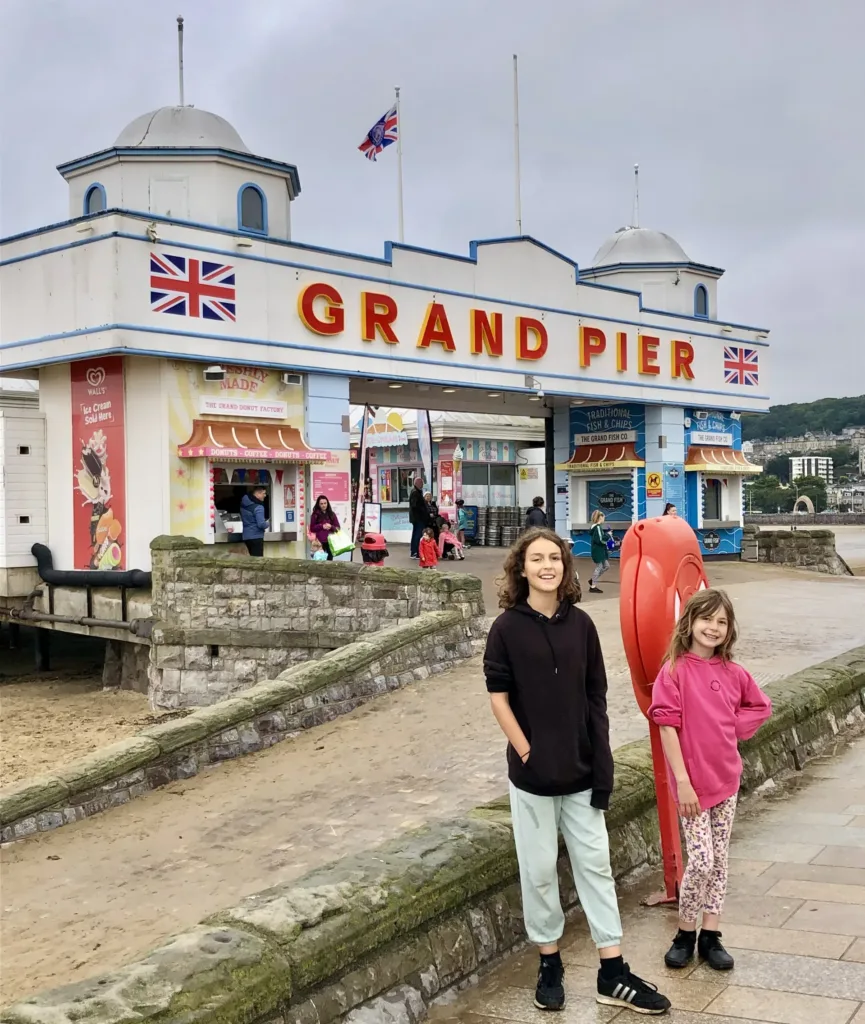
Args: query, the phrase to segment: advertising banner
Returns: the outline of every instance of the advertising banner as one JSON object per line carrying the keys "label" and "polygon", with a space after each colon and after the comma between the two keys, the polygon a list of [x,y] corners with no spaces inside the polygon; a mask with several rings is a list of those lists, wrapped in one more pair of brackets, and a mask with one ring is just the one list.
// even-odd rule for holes
{"label": "advertising banner", "polygon": [[84,570],[122,570],[126,568],[124,530],[126,526],[124,380],[122,357],[114,356],[71,363],[72,434],[73,444],[73,514],[74,568]]}
{"label": "advertising banner", "polygon": [[432,448],[431,425],[429,412],[425,410],[418,410],[417,416],[418,446],[424,474],[424,489],[429,491],[432,487]]}

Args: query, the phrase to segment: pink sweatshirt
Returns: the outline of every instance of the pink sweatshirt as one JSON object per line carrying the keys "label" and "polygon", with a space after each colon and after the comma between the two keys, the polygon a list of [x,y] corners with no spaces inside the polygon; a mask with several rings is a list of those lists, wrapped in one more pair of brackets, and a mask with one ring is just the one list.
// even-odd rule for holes
{"label": "pink sweatshirt", "polygon": [[[649,718],[659,726],[669,726],[677,728],[688,777],[705,811],[739,792],[742,764],[737,741],[749,739],[771,715],[771,702],[759,688],[752,676],[740,665],[714,657],[706,660],[690,652],[677,659],[673,672],[666,662],[654,683]],[[673,795],[677,798],[676,782],[668,763],[668,778]]]}

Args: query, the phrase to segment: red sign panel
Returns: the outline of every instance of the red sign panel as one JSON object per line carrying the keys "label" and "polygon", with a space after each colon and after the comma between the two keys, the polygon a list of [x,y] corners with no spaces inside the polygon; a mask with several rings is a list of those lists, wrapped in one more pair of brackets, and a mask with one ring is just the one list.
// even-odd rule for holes
{"label": "red sign panel", "polygon": [[114,356],[71,363],[71,396],[72,400],[74,565],[76,569],[120,570],[126,568],[124,528],[126,524],[124,388],[123,357]]}

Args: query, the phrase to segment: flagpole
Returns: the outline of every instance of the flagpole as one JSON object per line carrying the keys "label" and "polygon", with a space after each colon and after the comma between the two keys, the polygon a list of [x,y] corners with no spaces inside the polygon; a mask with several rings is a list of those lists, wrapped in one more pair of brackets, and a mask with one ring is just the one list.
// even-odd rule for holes
{"label": "flagpole", "polygon": [[185,99],[184,90],[183,52],[183,31],[184,19],[181,15],[177,17],[178,35],[178,60],[179,82],[179,105],[183,108]]}
{"label": "flagpole", "polygon": [[400,243],[404,243],[403,183],[402,156],[402,122],[400,106],[400,87],[395,87],[396,102],[397,124],[397,165],[398,182],[397,186],[398,204],[398,239]]}
{"label": "flagpole", "polygon": [[520,171],[519,107],[518,68],[518,57],[514,53],[513,58],[514,120],[514,158],[515,180],[515,206],[517,235],[522,236],[521,194]]}

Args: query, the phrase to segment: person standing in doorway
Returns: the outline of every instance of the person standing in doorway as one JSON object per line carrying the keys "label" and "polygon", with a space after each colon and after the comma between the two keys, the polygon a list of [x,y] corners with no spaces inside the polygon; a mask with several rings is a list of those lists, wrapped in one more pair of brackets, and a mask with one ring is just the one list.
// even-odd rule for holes
{"label": "person standing in doorway", "polygon": [[536,527],[545,529],[548,525],[547,515],[544,511],[544,500],[542,496],[538,496],[533,499],[532,507],[527,512],[525,523],[525,529]]}
{"label": "person standing in doorway", "polygon": [[409,521],[412,527],[412,531],[410,547],[410,556],[416,560],[419,556],[419,544],[425,530],[429,523],[429,517],[423,491],[423,480],[418,477],[413,480],[413,485],[409,500]]}
{"label": "person standing in doorway", "polygon": [[596,566],[590,580],[589,593],[603,593],[597,585],[599,579],[609,568],[607,539],[603,526],[606,517],[601,510],[597,509],[592,513],[591,519],[592,527],[590,532],[591,546],[591,558]]}
{"label": "person standing in doorway", "polygon": [[562,1010],[565,1004],[564,971],[559,945],[565,924],[558,883],[559,830],[564,836],[581,905],[598,951],[597,1002],[657,1016],[668,1011],[671,1001],[632,972],[621,954],[622,929],[604,814],[613,788],[614,763],[610,745],[605,665],[596,628],[590,617],[577,606],[580,596],[569,545],[550,529],[533,529],[522,534],[507,556],[500,584],[499,606],[505,609],[490,628],[483,663],[492,711],[508,742],[507,754],[513,831],[519,867],[524,920],[529,939],[539,947],[540,958],[535,1005],[542,1010]]}
{"label": "person standing in doorway", "polygon": [[250,556],[263,557],[264,537],[269,525],[265,509],[265,502],[267,495],[267,490],[265,486],[259,485],[242,497],[240,508],[240,513],[242,525],[242,538]]}
{"label": "person standing in doorway", "polygon": [[321,543],[323,550],[327,552],[326,560],[331,561],[333,557],[329,544],[329,539],[331,535],[340,529],[339,520],[332,508],[328,498],[322,494],[316,500],[315,506],[310,519],[310,533]]}

